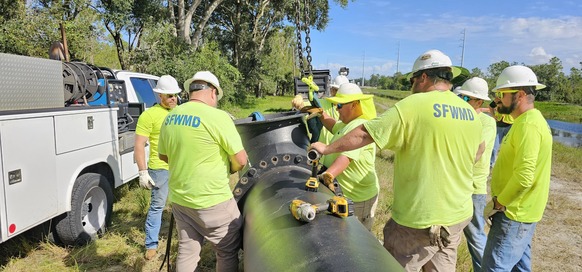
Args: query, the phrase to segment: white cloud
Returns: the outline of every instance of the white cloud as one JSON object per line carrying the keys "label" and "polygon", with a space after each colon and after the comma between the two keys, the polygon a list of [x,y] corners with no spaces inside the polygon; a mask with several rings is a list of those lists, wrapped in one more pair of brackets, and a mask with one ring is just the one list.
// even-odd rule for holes
{"label": "white cloud", "polygon": [[534,47],[530,52],[529,56],[532,63],[533,64],[541,64],[548,63],[549,60],[554,56],[550,54],[547,54],[543,47]]}
{"label": "white cloud", "polygon": [[[349,24],[341,26],[343,40],[333,42],[342,44],[342,56],[332,55],[330,48],[326,46],[326,53],[330,61],[346,63],[333,69],[331,73],[336,73],[340,66],[349,66],[354,76],[360,77],[362,72],[362,52],[366,46],[366,75],[377,73],[391,75],[396,71],[396,44],[400,43],[400,71],[407,72],[418,54],[432,48],[437,48],[448,54],[456,65],[460,64],[462,51],[463,37],[462,31],[466,31],[464,58],[464,66],[470,69],[477,67],[485,71],[490,64],[500,61],[516,62],[531,65],[546,63],[553,57],[559,57],[567,73],[571,67],[581,68],[582,51],[582,17],[577,11],[582,8],[582,3],[577,1],[566,1],[559,3],[535,0],[522,5],[516,3],[460,4],[458,9],[448,9],[439,13],[434,9],[422,10],[411,4],[407,5],[397,3],[380,8],[378,0],[373,0],[367,5],[372,12],[391,11],[391,17],[369,16],[359,20],[349,20]],[[384,58],[376,61],[371,61],[373,57]]]}

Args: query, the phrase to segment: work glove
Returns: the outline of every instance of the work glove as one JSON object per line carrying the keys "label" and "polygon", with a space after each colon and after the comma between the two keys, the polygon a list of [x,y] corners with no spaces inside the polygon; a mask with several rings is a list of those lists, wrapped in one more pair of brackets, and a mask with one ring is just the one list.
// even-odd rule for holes
{"label": "work glove", "polygon": [[436,225],[432,225],[429,230],[429,237],[431,246],[437,246],[441,249],[446,248],[451,242],[449,238],[450,234],[450,231],[447,226]]}
{"label": "work glove", "polygon": [[148,172],[148,170],[140,170],[139,173],[139,179],[140,187],[151,190],[155,185],[155,183],[151,177]]}
{"label": "work glove", "polygon": [[308,117],[307,115],[307,120],[309,120],[315,117],[321,117],[323,112],[323,109],[319,107],[310,106],[306,106],[301,108],[301,112],[304,113],[309,113]]}
{"label": "work glove", "polygon": [[292,107],[298,110],[301,110],[303,107],[304,106],[303,97],[301,94],[299,94],[295,96],[291,102],[292,103]]}
{"label": "work glove", "polygon": [[333,175],[327,172],[323,172],[322,174],[317,175],[318,181],[323,184],[327,187],[336,195],[342,195],[342,192],[338,182],[337,181]]}

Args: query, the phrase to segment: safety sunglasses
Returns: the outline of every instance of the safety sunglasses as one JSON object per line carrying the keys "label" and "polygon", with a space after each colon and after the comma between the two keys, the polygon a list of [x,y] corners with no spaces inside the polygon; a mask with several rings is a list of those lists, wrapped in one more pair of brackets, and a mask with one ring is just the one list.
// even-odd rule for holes
{"label": "safety sunglasses", "polygon": [[162,95],[166,98],[173,98],[178,96],[175,94],[164,94]]}
{"label": "safety sunglasses", "polygon": [[470,100],[474,100],[474,99],[470,97],[465,95],[460,94],[457,96],[467,102],[472,101]]}
{"label": "safety sunglasses", "polygon": [[337,106],[337,109],[341,109],[343,107],[348,104],[350,104],[356,101],[350,101],[352,102],[345,103],[341,104],[343,103],[339,103],[335,106]]}
{"label": "safety sunglasses", "polygon": [[499,91],[499,90],[495,92],[495,97],[501,99],[503,98],[505,93],[516,93],[520,91],[521,90],[503,90]]}
{"label": "safety sunglasses", "polygon": [[418,71],[414,73],[413,74],[409,80],[410,80],[410,84],[413,85],[415,80],[415,78],[420,77],[423,73],[423,71]]}

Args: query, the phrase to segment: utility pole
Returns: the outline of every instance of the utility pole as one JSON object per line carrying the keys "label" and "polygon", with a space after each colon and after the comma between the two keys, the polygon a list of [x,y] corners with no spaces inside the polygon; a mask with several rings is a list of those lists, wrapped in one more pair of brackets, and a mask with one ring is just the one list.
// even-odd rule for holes
{"label": "utility pole", "polygon": [[362,75],[362,79],[361,86],[363,87],[365,84],[364,74],[365,72],[365,52],[364,50],[363,56],[363,60]]}
{"label": "utility pole", "polygon": [[466,33],[466,29],[463,29],[462,35],[463,33],[462,44],[462,48],[461,63],[461,67],[464,67],[464,59],[465,47]]}
{"label": "utility pole", "polygon": [[398,42],[397,55],[397,62],[396,73],[400,72],[399,71],[399,67],[400,51],[400,42]]}

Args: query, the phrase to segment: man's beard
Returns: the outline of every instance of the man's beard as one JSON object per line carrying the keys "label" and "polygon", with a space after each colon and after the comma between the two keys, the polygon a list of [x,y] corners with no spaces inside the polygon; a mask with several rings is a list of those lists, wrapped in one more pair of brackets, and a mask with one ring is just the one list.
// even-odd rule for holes
{"label": "man's beard", "polygon": [[499,113],[504,114],[511,114],[515,109],[517,105],[516,97],[513,93],[511,104],[507,107],[505,106],[501,103],[498,104],[499,106],[497,110]]}

